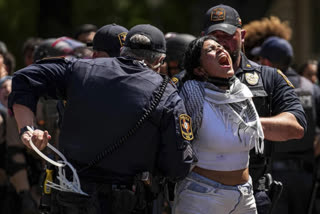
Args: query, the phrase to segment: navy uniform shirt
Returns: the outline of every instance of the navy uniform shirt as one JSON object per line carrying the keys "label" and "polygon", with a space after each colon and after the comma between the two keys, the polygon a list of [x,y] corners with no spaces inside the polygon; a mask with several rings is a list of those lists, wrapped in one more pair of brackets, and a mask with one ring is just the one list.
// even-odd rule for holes
{"label": "navy uniform shirt", "polygon": [[[245,84],[247,85],[253,94],[253,100],[260,117],[265,117],[274,116],[284,112],[292,113],[296,118],[299,123],[304,129],[306,132],[307,126],[306,116],[299,98],[294,91],[294,87],[285,75],[278,69],[260,65],[247,59],[245,55],[241,52],[241,63],[235,75]],[[265,155],[269,156],[271,155],[272,150],[270,142],[265,141],[265,154],[263,155],[256,155],[253,148],[250,153],[250,157],[249,170],[254,184],[266,172],[268,166],[265,157]]]}
{"label": "navy uniform shirt", "polygon": [[[64,59],[52,59],[44,60],[20,70],[13,75],[12,92],[9,99],[10,107],[15,103],[25,105],[35,112],[37,100],[42,96],[49,97],[55,99],[67,100],[59,141],[60,149],[68,159],[80,163],[87,164],[100,152],[126,134],[136,124],[143,114],[144,110],[148,108],[154,93],[160,85],[163,79],[160,75],[143,64],[130,58],[118,57],[120,58],[101,58],[86,60]],[[112,182],[125,176],[129,177],[144,171],[154,172],[156,171],[165,176],[173,178],[182,177],[188,173],[190,165],[184,161],[189,152],[185,151],[193,137],[184,105],[176,90],[172,85],[168,84],[159,104],[150,118],[116,151],[105,159],[98,165],[112,177]],[[90,176],[99,176],[99,172],[90,174]]]}
{"label": "navy uniform shirt", "polygon": [[[245,84],[249,87],[253,94],[253,101],[257,98],[269,97],[269,98],[270,103],[264,106],[260,106],[255,103],[257,109],[260,116],[273,116],[280,114],[278,113],[287,112],[292,113],[296,118],[300,125],[306,130],[307,124],[305,113],[298,97],[295,92],[292,84],[284,74],[280,70],[266,66],[262,66],[255,63],[247,59],[245,55],[241,53],[241,62],[240,66],[236,72],[236,76]],[[269,107],[271,112],[265,112],[261,115],[261,111],[268,111],[270,110],[263,110]]]}

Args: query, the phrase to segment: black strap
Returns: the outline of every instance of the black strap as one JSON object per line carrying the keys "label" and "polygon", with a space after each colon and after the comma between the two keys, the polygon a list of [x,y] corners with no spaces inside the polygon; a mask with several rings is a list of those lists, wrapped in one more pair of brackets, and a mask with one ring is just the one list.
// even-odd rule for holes
{"label": "black strap", "polygon": [[158,105],[159,104],[163,94],[169,81],[169,77],[165,75],[162,82],[154,96],[154,98],[151,103],[149,108],[144,112],[142,116],[135,125],[134,127],[129,130],[127,134],[120,138],[119,140],[112,144],[108,146],[101,152],[85,167],[84,167],[77,172],[80,173],[96,165],[104,159],[107,155],[111,155],[114,152],[120,148],[129,137],[136,133],[136,132],[142,125],[146,120],[151,115]]}

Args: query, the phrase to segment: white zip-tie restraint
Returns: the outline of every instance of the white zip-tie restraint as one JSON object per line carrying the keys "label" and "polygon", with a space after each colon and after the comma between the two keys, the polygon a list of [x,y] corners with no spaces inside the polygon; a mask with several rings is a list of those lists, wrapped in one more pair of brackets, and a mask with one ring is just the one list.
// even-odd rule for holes
{"label": "white zip-tie restraint", "polygon": [[[59,156],[62,160],[57,161],[57,162],[51,159],[41,152],[33,143],[31,139],[29,141],[30,145],[36,153],[48,162],[58,167],[58,171],[57,180],[58,178],[60,184],[57,184],[53,182],[49,181],[46,184],[48,187],[56,189],[60,191],[71,192],[73,192],[88,196],[89,195],[81,190],[80,181],[77,173],[75,168],[70,164],[62,153],[57,149],[50,144],[48,142],[47,146]],[[65,169],[62,169],[66,166],[68,166],[71,170],[73,174],[73,181],[71,182],[66,178],[65,173]],[[31,127],[27,126],[28,130],[33,133],[34,131]]]}

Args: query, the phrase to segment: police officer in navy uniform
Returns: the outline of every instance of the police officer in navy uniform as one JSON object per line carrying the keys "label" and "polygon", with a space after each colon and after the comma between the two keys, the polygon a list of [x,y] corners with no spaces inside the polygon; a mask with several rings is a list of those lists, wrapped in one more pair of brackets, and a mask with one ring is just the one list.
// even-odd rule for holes
{"label": "police officer in navy uniform", "polygon": [[308,124],[307,131],[302,139],[285,142],[275,142],[272,154],[272,174],[275,180],[280,180],[284,186],[283,192],[275,209],[275,213],[279,213],[283,214],[288,213],[292,214],[299,213],[306,213],[308,209],[312,188],[313,171],[315,159],[314,152],[314,146],[316,131],[316,126],[320,126],[320,111],[316,111],[316,107],[320,105],[320,96],[319,87],[315,85],[309,80],[295,72],[291,65],[294,56],[292,46],[287,40],[274,36],[266,39],[260,47],[256,47],[251,51],[253,55],[258,56],[261,64],[281,69],[288,78],[294,87],[297,94],[302,104],[308,120]]}
{"label": "police officer in navy uniform", "polygon": [[[137,181],[145,172],[167,178],[174,181],[181,179],[187,175],[193,158],[190,142],[194,137],[190,125],[190,118],[186,113],[184,105],[175,88],[170,84],[164,84],[164,77],[158,74],[161,63],[164,59],[166,50],[164,35],[158,28],[148,24],[134,26],[128,33],[120,57],[112,58],[81,59],[77,60],[64,58],[43,60],[35,64],[16,72],[13,78],[13,89],[9,99],[9,106],[13,109],[20,131],[20,135],[24,144],[29,147],[30,138],[39,149],[45,148],[50,138],[50,134],[46,131],[39,130],[29,131],[25,126],[32,126],[37,101],[39,97],[46,96],[55,99],[66,99],[67,101],[59,142],[60,149],[71,163],[78,169],[82,190],[90,195],[92,200],[88,203],[82,201],[85,199],[74,196],[68,201],[62,201],[66,196],[59,192],[60,196],[58,202],[61,213],[151,213],[152,207],[148,206],[155,196],[147,191],[148,187],[142,188]],[[150,105],[154,104],[154,100],[159,99],[159,87],[165,85],[164,92],[154,110],[150,110]],[[101,158],[95,158],[107,148],[111,151]],[[142,118],[146,111],[150,111],[150,116],[146,118]],[[131,129],[144,120],[138,129]],[[125,140],[119,145],[120,140],[125,136]],[[90,203],[90,209],[84,205]]]}
{"label": "police officer in navy uniform", "polygon": [[[204,26],[202,34],[215,36],[230,54],[233,61],[233,66],[236,72],[236,76],[249,87],[254,96],[253,100],[256,106],[263,127],[265,139],[271,141],[286,141],[290,139],[299,139],[303,137],[307,124],[305,114],[299,99],[295,93],[291,83],[280,71],[274,68],[259,65],[247,59],[241,50],[243,46],[246,31],[242,28],[242,23],[238,12],[232,7],[225,5],[218,5],[209,9],[206,13],[204,19]],[[267,154],[263,156],[259,156],[251,151],[249,170],[253,182],[258,213],[269,213],[271,206],[271,202],[269,197],[266,193],[269,189],[267,180],[271,176],[264,176],[267,172],[268,162]],[[265,141],[265,153],[268,153],[270,143]]]}

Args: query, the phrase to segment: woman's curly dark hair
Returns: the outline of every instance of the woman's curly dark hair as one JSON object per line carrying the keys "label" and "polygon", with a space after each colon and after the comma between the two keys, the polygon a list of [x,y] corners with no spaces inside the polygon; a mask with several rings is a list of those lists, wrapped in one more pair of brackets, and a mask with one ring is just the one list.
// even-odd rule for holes
{"label": "woman's curly dark hair", "polygon": [[194,79],[198,80],[203,81],[203,77],[200,77],[194,74],[194,69],[200,66],[200,62],[201,52],[204,42],[208,40],[212,40],[218,42],[217,38],[211,35],[207,35],[207,36],[200,37],[192,41],[189,45],[184,55],[184,66],[186,73],[186,74],[182,81],[184,82],[188,80],[192,80]]}

